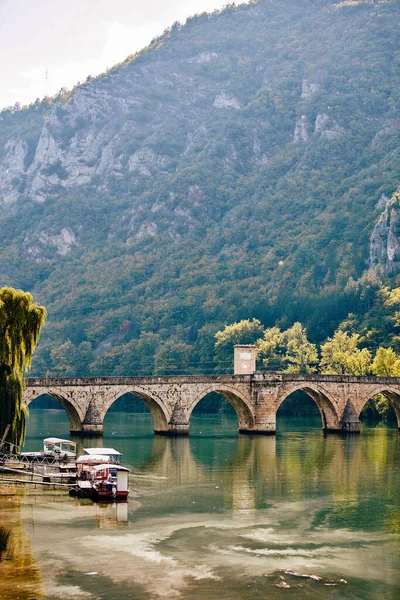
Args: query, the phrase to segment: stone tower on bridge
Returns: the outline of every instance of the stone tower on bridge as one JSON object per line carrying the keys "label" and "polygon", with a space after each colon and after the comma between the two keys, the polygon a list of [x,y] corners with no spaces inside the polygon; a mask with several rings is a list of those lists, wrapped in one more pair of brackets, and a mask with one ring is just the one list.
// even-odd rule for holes
{"label": "stone tower on bridge", "polygon": [[248,375],[253,374],[256,370],[256,345],[234,345],[234,374],[244,374]]}

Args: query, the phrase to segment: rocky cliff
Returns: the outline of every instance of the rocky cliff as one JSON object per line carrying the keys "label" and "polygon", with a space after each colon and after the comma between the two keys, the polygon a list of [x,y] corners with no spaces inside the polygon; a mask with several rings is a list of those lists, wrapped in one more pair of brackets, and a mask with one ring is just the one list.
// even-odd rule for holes
{"label": "rocky cliff", "polygon": [[389,274],[395,273],[400,271],[400,193],[396,192],[390,199],[383,193],[377,205],[377,209],[384,209],[379,218],[372,232],[370,243],[370,265],[373,269],[379,265],[383,268],[384,273]]}

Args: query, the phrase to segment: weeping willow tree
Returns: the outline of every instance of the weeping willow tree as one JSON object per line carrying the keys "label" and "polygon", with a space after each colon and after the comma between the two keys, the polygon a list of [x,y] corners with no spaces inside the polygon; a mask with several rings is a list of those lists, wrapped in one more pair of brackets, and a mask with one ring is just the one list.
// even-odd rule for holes
{"label": "weeping willow tree", "polygon": [[23,387],[23,376],[30,366],[33,353],[39,339],[40,331],[46,316],[45,308],[33,303],[32,294],[6,287],[0,289],[0,441],[10,424],[6,438],[8,442],[17,446],[22,445],[25,438],[27,410],[22,401]]}

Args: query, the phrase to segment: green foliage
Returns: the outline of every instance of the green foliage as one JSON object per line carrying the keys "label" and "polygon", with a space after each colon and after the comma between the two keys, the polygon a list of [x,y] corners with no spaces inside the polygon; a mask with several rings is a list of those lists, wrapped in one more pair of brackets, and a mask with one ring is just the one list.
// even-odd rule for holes
{"label": "green foliage", "polygon": [[305,328],[298,322],[284,333],[284,339],[286,343],[286,353],[285,360],[287,361],[288,365],[286,372],[297,373],[310,373],[314,371],[318,361],[318,356],[316,346],[308,341]]}
{"label": "green foliage", "polygon": [[110,351],[100,355],[94,354],[94,359],[90,366],[90,374],[96,376],[117,376],[129,374],[132,375],[144,376],[154,374],[154,366],[155,354],[158,348],[161,344],[161,340],[159,335],[149,332],[145,332],[137,339],[133,339],[121,347],[120,344]]}
{"label": "green foliage", "polygon": [[308,341],[306,330],[298,321],[292,327],[283,332],[277,327],[267,328],[262,339],[257,340],[257,351],[258,359],[262,361],[263,365],[270,370],[284,370],[285,372],[300,373],[309,373],[315,371],[315,366],[318,362],[318,356],[316,346]]}
{"label": "green foliage", "polygon": [[187,372],[192,348],[191,346],[173,338],[171,338],[161,345],[160,345],[155,355],[154,368],[156,375],[164,375],[183,374]]}
{"label": "green foliage", "polygon": [[[361,290],[352,301],[355,312],[349,314],[346,320],[341,323],[340,328],[349,333],[356,333],[360,335],[360,343],[372,351],[376,351],[380,345],[384,347],[391,346],[397,353],[400,349],[399,339],[400,329],[399,315],[400,307],[400,290],[398,287],[391,290],[381,282],[380,288],[375,288],[373,294],[369,293],[368,303],[364,304],[365,297]],[[353,288],[357,286],[359,282],[351,282]],[[345,291],[348,292],[348,285]]]}
{"label": "green foliage", "polygon": [[400,377],[400,356],[395,353],[392,348],[386,348],[380,347],[377,351],[372,364],[371,368],[371,372],[377,376],[390,377]]}
{"label": "green foliage", "polygon": [[52,363],[52,374],[57,377],[84,377],[88,375],[91,363],[93,362],[94,356],[90,342],[82,342],[77,346],[68,339],[64,344],[52,350],[50,355]]}
{"label": "green foliage", "polygon": [[283,333],[281,331],[278,327],[272,327],[265,330],[263,338],[256,341],[257,349],[257,357],[260,362],[261,360],[264,367],[270,370],[283,370],[286,365],[284,358],[285,350],[285,345]]}
{"label": "green foliage", "polygon": [[12,288],[0,288],[0,438],[2,437],[8,425],[11,425],[6,440],[19,447],[23,443],[25,435],[26,410],[22,403],[23,375],[30,367],[32,356],[39,338],[41,328],[46,316],[46,311],[43,307],[33,303],[32,295]]}
{"label": "green foliage", "polygon": [[320,368],[322,373],[333,374],[356,375],[360,376],[367,375],[371,370],[371,353],[365,348],[361,350],[358,346],[360,337],[357,333],[350,336],[345,332],[338,329],[335,332],[333,337],[328,339],[321,347],[321,355]]}
{"label": "green foliage", "polygon": [[393,407],[388,399],[382,394],[378,394],[367,402],[362,411],[362,417],[369,421],[381,421],[397,423],[396,415]]}

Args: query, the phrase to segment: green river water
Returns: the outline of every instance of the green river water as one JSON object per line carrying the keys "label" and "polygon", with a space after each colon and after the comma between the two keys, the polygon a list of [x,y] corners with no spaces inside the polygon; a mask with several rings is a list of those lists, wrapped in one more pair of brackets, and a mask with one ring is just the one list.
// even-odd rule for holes
{"label": "green river water", "polygon": [[[123,452],[123,464],[131,468],[129,503],[102,505],[70,497],[62,490],[7,487],[0,482],[0,524],[11,528],[11,550],[0,564],[0,599],[5,600],[101,599],[108,600],[136,599],[229,600],[249,599],[314,600],[400,600],[400,440],[398,430],[383,427],[369,428],[364,426],[360,435],[323,437],[319,418],[286,418],[278,422],[277,436],[238,436],[236,418],[206,415],[192,419],[190,438],[153,437],[151,415],[111,413],[107,416],[104,437],[99,445],[112,446]],[[62,411],[31,410],[26,449],[40,449],[43,437],[50,435],[68,437],[68,423]],[[98,445],[96,440],[80,440],[81,447]]]}

